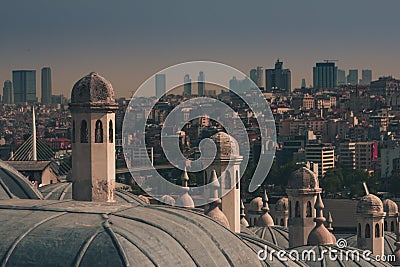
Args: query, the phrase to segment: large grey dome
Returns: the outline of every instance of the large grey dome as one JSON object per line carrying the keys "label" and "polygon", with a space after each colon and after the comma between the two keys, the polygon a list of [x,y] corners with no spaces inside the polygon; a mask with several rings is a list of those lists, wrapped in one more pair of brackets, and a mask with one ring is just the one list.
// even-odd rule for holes
{"label": "large grey dome", "polygon": [[0,160],[0,200],[5,199],[12,199],[16,198],[27,199],[41,199],[42,197],[41,193],[35,188],[33,186],[26,177],[25,177],[19,172],[5,162]]}
{"label": "large grey dome", "polygon": [[104,103],[115,104],[114,91],[110,82],[95,72],[91,72],[91,73],[85,76],[75,83],[72,90],[71,97],[71,104],[89,104]]}
{"label": "large grey dome", "polygon": [[17,200],[0,200],[0,220],[3,224],[0,228],[0,256],[3,260],[2,264],[9,266],[153,266],[264,266],[268,264],[258,260],[256,251],[244,242],[240,237],[203,214],[189,210],[164,206],[142,205],[130,203],[124,204],[70,201],[30,200]]}
{"label": "large grey dome", "polygon": [[[72,200],[72,182],[63,182],[61,183],[52,184],[40,187],[39,189],[43,195],[43,199],[50,200]],[[145,201],[138,196],[124,190],[120,189],[115,189],[115,201],[122,203],[129,203],[146,204]]]}

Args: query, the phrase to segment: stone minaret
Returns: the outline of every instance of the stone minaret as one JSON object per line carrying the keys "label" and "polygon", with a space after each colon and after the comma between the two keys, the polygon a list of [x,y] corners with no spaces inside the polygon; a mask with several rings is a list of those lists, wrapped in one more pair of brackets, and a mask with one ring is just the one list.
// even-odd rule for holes
{"label": "stone minaret", "polygon": [[288,227],[288,219],[289,215],[288,206],[288,198],[286,197],[282,197],[284,198],[279,199],[275,205],[275,225],[283,226],[284,227]]}
{"label": "stone minaret", "polygon": [[289,233],[289,246],[292,247],[306,245],[308,237],[315,225],[314,219],[316,216],[316,212],[314,205],[318,194],[322,192],[322,190],[319,186],[318,174],[305,167],[302,167],[292,173],[290,178],[289,178],[287,190],[289,205],[289,219],[288,223]]}
{"label": "stone minaret", "polygon": [[72,196],[74,200],[105,202],[114,202],[115,180],[115,112],[118,106],[114,98],[114,92],[110,82],[96,73],[91,73],[77,81],[72,90],[70,108],[72,116],[72,173],[73,191]]}
{"label": "stone minaret", "polygon": [[[217,150],[215,158],[210,166],[206,170],[206,177],[211,177],[213,169],[215,170],[218,177],[221,177],[221,184],[220,193],[225,194],[222,198],[222,211],[226,216],[229,222],[230,229],[235,232],[240,232],[240,182],[239,184],[240,176],[240,165],[243,157],[239,155],[239,146],[236,140],[225,132],[218,132],[210,138],[215,143]],[[209,181],[205,181],[206,185]]]}
{"label": "stone minaret", "polygon": [[385,199],[383,202],[384,213],[385,211],[386,213],[386,214],[384,222],[384,229],[385,231],[396,232],[396,228],[398,223],[398,208],[397,204],[393,201],[389,199]]}
{"label": "stone minaret", "polygon": [[386,214],[383,210],[383,203],[376,195],[370,194],[365,185],[366,191],[366,195],[359,200],[357,207],[357,247],[361,249],[367,249],[371,251],[375,255],[384,255],[384,219]]}

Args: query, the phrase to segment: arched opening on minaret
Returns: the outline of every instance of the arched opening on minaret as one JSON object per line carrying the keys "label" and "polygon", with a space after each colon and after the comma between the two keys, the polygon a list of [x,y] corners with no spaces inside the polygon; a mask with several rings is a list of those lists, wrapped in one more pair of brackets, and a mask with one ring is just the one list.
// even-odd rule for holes
{"label": "arched opening on minaret", "polygon": [[280,221],[280,226],[284,226],[284,220],[282,218]]}
{"label": "arched opening on minaret", "polygon": [[378,223],[376,223],[375,228],[375,237],[378,238],[380,237],[380,227]]}
{"label": "arched opening on minaret", "polygon": [[72,125],[72,134],[71,139],[72,143],[75,143],[75,137],[76,131],[75,120],[73,120]]}
{"label": "arched opening on minaret", "polygon": [[113,143],[114,139],[113,141],[114,136],[113,138],[114,134],[113,136],[114,131],[113,128],[113,123],[111,119],[109,122],[109,143]]}
{"label": "arched opening on minaret", "polygon": [[225,189],[231,189],[232,184],[230,172],[228,171],[226,171],[225,174]]}
{"label": "arched opening on minaret", "polygon": [[95,143],[103,143],[103,125],[101,121],[99,120],[97,120],[95,126]]}
{"label": "arched opening on minaret", "polygon": [[384,224],[384,230],[387,231],[388,227],[387,221],[385,221]]}
{"label": "arched opening on minaret", "polygon": [[370,225],[368,224],[366,224],[365,231],[365,238],[370,238],[371,236],[371,232]]}
{"label": "arched opening on minaret", "polygon": [[88,143],[88,133],[87,124],[86,120],[82,120],[81,124],[80,133],[80,142],[83,143]]}
{"label": "arched opening on minaret", "polygon": [[292,216],[292,203],[293,202],[289,201],[289,215],[290,219]]}
{"label": "arched opening on minaret", "polygon": [[301,217],[300,214],[300,205],[299,201],[296,201],[295,208],[295,217]]}
{"label": "arched opening on minaret", "polygon": [[306,217],[312,217],[312,209],[311,202],[309,201],[307,202]]}
{"label": "arched opening on minaret", "polygon": [[239,172],[237,169],[236,172],[235,181],[236,185],[236,189],[239,189]]}
{"label": "arched opening on minaret", "polygon": [[361,230],[362,231],[360,222],[358,225],[357,232],[357,237],[360,238],[361,238],[361,232],[362,234]]}
{"label": "arched opening on minaret", "polygon": [[394,223],[392,220],[391,224],[390,229],[391,227],[390,231],[392,232],[395,232]]}

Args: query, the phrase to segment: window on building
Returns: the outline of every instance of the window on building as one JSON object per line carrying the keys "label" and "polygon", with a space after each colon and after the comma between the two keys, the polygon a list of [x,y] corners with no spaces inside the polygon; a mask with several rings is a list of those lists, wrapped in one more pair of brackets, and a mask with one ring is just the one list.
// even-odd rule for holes
{"label": "window on building", "polygon": [[103,125],[101,121],[99,120],[97,120],[95,126],[95,143],[103,143]]}
{"label": "window on building", "polygon": [[80,135],[80,142],[83,143],[88,143],[88,133],[87,124],[86,120],[82,120],[81,124]]}
{"label": "window on building", "polygon": [[226,171],[225,174],[225,189],[231,189],[232,184],[230,172],[228,171]]}
{"label": "window on building", "polygon": [[[392,220],[391,224],[390,229],[391,227],[390,231],[392,232],[395,232],[394,222]],[[385,223],[386,223],[386,222],[385,221]]]}
{"label": "window on building", "polygon": [[311,203],[309,200],[307,203],[306,217],[312,217],[312,208]]}
{"label": "window on building", "polygon": [[360,238],[361,238],[361,225],[359,222],[357,229],[357,237]]}
{"label": "window on building", "polygon": [[378,238],[379,238],[381,233],[380,232],[380,227],[378,223],[376,223],[375,228],[375,237]]}
{"label": "window on building", "polygon": [[109,143],[113,143],[114,136],[113,123],[111,119],[109,122]]}
{"label": "window on building", "polygon": [[300,206],[299,201],[296,201],[295,208],[295,217],[300,217]]}
{"label": "window on building", "polygon": [[368,224],[366,224],[365,231],[365,238],[370,238],[371,236],[371,232],[370,225]]}

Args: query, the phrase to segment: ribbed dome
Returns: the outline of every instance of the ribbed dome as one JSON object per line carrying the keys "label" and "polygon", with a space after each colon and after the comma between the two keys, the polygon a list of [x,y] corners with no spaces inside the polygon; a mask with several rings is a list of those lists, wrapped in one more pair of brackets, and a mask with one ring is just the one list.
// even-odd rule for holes
{"label": "ribbed dome", "polygon": [[71,97],[71,104],[81,104],[85,103],[87,104],[94,103],[92,104],[100,103],[104,103],[115,104],[114,91],[110,82],[95,72],[91,72],[91,73],[85,76],[75,83],[72,90]]}
{"label": "ribbed dome", "polygon": [[289,234],[288,229],[280,226],[273,226],[269,227],[252,227],[246,228],[260,238],[277,246],[281,248],[286,249],[289,247]]}
{"label": "ribbed dome", "polygon": [[385,199],[383,202],[383,209],[387,214],[385,215],[390,216],[397,215],[398,211],[398,205],[393,201],[389,199]]}
{"label": "ribbed dome", "polygon": [[257,212],[261,211],[263,206],[263,202],[261,197],[257,197],[255,198],[249,203],[248,210],[251,212]]}
{"label": "ribbed dome", "polygon": [[380,214],[384,212],[383,209],[383,204],[381,200],[376,196],[372,194],[368,194],[368,195],[363,196],[359,201],[357,205],[357,213],[360,214],[369,214],[373,213],[376,214]]}
{"label": "ribbed dome", "polygon": [[[64,182],[43,186],[39,188],[39,189],[43,196],[43,199],[50,200],[72,200],[72,182]],[[124,190],[120,189],[116,189],[115,194],[115,200],[120,203],[130,203],[145,204],[149,204],[140,197],[142,196],[138,196]]]}
{"label": "ribbed dome", "polygon": [[41,199],[42,197],[41,193],[35,188],[32,185],[26,177],[25,177],[19,172],[5,162],[0,160],[0,199],[15,199],[19,198],[24,199]]}
{"label": "ribbed dome", "polygon": [[[392,255],[396,249],[395,243],[396,241],[396,234],[392,232],[386,231],[384,233],[384,255]],[[353,247],[357,247],[357,235],[353,235],[351,236],[346,238],[346,239],[348,246]]]}
{"label": "ribbed dome", "polygon": [[156,266],[265,266],[266,264],[258,260],[257,253],[238,236],[201,213],[184,209],[165,206],[141,205],[129,203],[125,204],[70,201],[22,200],[2,200],[0,204],[0,220],[3,224],[0,228],[0,257],[6,266]]}
{"label": "ribbed dome", "polygon": [[[311,267],[327,267],[360,266],[374,266],[378,267],[383,266],[392,266],[391,264],[383,262],[378,261],[371,255],[367,256],[372,259],[370,261],[366,260],[363,256],[363,251],[359,250],[360,259],[356,262],[346,259],[346,255],[351,255],[351,251],[357,251],[356,248],[347,247],[342,249],[334,245],[320,245],[316,246],[303,246],[292,248],[298,251],[300,255],[305,251],[308,253],[305,255],[312,255],[311,258],[313,260],[307,260],[307,265]],[[313,259],[315,254],[315,260]],[[342,257],[339,255],[343,255]]]}
{"label": "ribbed dome", "polygon": [[305,167],[301,167],[292,173],[289,179],[288,184],[288,189],[315,189],[319,188],[319,182],[317,174]]}
{"label": "ribbed dome", "polygon": [[284,198],[281,198],[276,202],[275,207],[275,211],[278,212],[288,212],[288,198],[286,197],[282,197]]}

